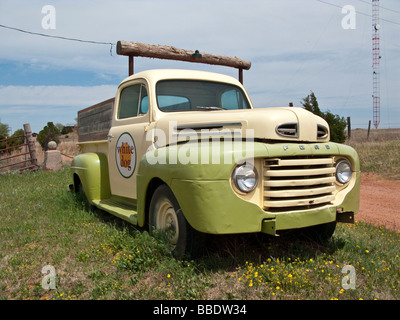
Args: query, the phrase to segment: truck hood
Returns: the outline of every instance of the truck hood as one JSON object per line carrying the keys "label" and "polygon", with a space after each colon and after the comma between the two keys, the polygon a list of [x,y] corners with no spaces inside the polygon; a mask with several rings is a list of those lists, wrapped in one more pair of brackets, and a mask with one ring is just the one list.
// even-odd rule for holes
{"label": "truck hood", "polygon": [[212,138],[218,136],[229,136],[236,138],[262,140],[277,140],[295,142],[325,142],[329,141],[329,126],[325,120],[302,108],[291,107],[283,108],[262,108],[242,110],[225,110],[182,112],[166,113],[156,123],[156,128],[164,132],[166,139],[160,139],[157,143],[157,147],[161,147],[177,141]]}

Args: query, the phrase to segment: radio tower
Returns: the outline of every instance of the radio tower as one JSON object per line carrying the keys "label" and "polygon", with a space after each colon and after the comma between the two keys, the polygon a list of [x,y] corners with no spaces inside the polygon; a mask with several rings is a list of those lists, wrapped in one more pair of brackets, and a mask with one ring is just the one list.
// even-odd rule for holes
{"label": "radio tower", "polygon": [[373,67],[373,122],[376,129],[378,128],[380,121],[380,73],[379,69],[380,65],[380,40],[379,31],[380,27],[379,20],[379,0],[372,0],[372,25],[373,29],[372,34],[372,45]]}

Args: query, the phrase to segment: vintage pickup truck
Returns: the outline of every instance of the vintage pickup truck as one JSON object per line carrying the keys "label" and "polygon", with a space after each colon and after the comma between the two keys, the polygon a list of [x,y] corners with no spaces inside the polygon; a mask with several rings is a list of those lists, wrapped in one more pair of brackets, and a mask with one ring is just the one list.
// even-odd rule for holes
{"label": "vintage pickup truck", "polygon": [[277,236],[281,231],[309,227],[323,238],[331,237],[338,222],[352,222],[359,206],[360,167],[357,153],[351,147],[331,142],[329,128],[325,120],[301,108],[292,107],[270,108],[254,108],[246,90],[240,82],[230,76],[204,71],[161,69],[136,73],[123,80],[119,86],[115,98],[78,112],[79,145],[82,153],[75,157],[71,165],[74,191],[82,191],[89,203],[136,225],[164,231],[175,256],[181,257],[195,246],[196,234],[218,234],[263,233]]}

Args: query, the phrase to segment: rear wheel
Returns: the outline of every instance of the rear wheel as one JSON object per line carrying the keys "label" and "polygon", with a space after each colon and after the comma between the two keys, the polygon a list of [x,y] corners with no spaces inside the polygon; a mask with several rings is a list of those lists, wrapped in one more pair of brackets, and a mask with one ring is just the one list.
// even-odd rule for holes
{"label": "rear wheel", "polygon": [[157,230],[163,233],[167,241],[169,247],[172,253],[176,258],[181,259],[190,249],[194,231],[186,220],[180,207],[175,197],[169,187],[165,185],[160,185],[155,191],[152,197],[149,210],[150,226],[150,231]]}
{"label": "rear wheel", "polygon": [[82,184],[78,177],[75,181],[74,184],[74,188],[77,199],[80,203],[82,203],[86,210],[93,211],[95,207],[90,203],[84,189]]}

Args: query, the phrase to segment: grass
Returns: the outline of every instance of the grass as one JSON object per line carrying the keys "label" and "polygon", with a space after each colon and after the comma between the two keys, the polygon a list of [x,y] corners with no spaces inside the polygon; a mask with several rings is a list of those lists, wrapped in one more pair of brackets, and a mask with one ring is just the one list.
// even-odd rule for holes
{"label": "grass", "polygon": [[[300,238],[292,234],[279,237],[265,237],[250,235],[209,237],[206,251],[194,261],[177,261],[171,256],[161,238],[151,236],[144,230],[140,230],[102,211],[87,211],[84,204],[66,189],[71,180],[69,170],[66,166],[61,172],[48,172],[40,171],[28,174],[9,174],[0,176],[0,293],[0,299],[14,300],[29,299],[55,300],[74,299],[159,299],[163,300],[184,299],[395,299],[400,299],[400,259],[399,255],[400,233],[360,222],[350,225],[339,225],[332,239],[324,245],[317,244],[306,237]],[[56,274],[55,289],[43,290],[42,281],[47,275],[41,272],[44,266],[53,265]],[[343,268],[349,265],[355,268],[355,289],[344,289],[342,283],[344,275]]]}
{"label": "grass", "polygon": [[346,143],[355,148],[359,155],[361,166],[361,171],[366,172],[371,172],[379,174],[388,178],[400,179],[400,129],[387,129],[371,130],[370,137],[367,139],[367,130],[357,129],[352,131],[351,139]]}
{"label": "grass", "polygon": [[391,140],[393,141],[375,142],[368,142],[352,143],[351,145],[355,148],[359,155],[361,164],[361,172],[373,172],[389,178],[400,178],[400,140]]}

